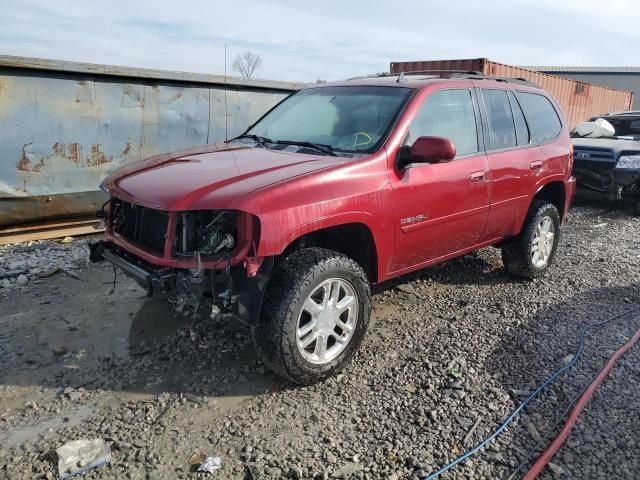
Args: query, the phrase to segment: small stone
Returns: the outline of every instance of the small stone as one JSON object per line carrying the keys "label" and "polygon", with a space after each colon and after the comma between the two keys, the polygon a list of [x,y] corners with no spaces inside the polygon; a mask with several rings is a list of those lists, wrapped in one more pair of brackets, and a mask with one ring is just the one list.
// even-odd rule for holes
{"label": "small stone", "polygon": [[303,475],[303,471],[301,467],[297,466],[292,466],[294,467],[290,467],[289,476],[289,477],[297,480],[301,479]]}
{"label": "small stone", "polygon": [[332,473],[331,478],[349,478],[355,473],[364,469],[363,465],[358,463],[347,463],[337,470]]}
{"label": "small stone", "polygon": [[22,274],[18,276],[16,280],[17,285],[22,286],[26,285],[28,283],[28,279],[26,275]]}
{"label": "small stone", "polygon": [[269,476],[276,478],[280,478],[282,474],[282,470],[280,468],[276,467],[268,467],[265,469],[265,473]]}
{"label": "small stone", "polygon": [[549,462],[548,465],[549,469],[551,470],[558,475],[563,475],[565,472],[565,470],[560,466],[552,462]]}
{"label": "small stone", "polygon": [[81,399],[84,393],[76,391],[73,391],[68,394],[68,398],[72,401],[77,401]]}
{"label": "small stone", "polygon": [[453,390],[453,396],[458,399],[462,399],[465,397],[466,393],[464,390]]}
{"label": "small stone", "polygon": [[397,289],[405,293],[407,293],[415,295],[416,291],[413,285],[409,284],[402,284],[397,286]]}
{"label": "small stone", "polygon": [[449,385],[448,388],[453,389],[463,389],[462,382],[462,380],[461,379],[457,379],[449,383]]}
{"label": "small stone", "polygon": [[65,355],[67,352],[68,351],[66,347],[62,345],[58,345],[60,346],[55,346],[52,351],[53,351],[53,354],[57,356]]}

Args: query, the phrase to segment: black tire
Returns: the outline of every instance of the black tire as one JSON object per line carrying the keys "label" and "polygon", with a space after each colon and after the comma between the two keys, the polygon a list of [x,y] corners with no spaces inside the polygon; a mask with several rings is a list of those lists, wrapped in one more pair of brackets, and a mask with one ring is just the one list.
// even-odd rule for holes
{"label": "black tire", "polygon": [[[544,274],[548,269],[552,263],[555,256],[560,235],[560,228],[561,222],[559,213],[556,207],[552,204],[545,201],[537,200],[532,203],[530,208],[521,233],[516,237],[503,244],[502,249],[502,257],[503,263],[507,271],[514,275],[529,279],[534,279]],[[536,266],[533,262],[531,251],[532,244],[534,237],[536,227],[546,215],[553,221],[554,231],[553,246],[547,262],[545,266],[541,267]]]}
{"label": "black tire", "polygon": [[[312,384],[327,378],[345,367],[358,349],[367,330],[371,309],[371,297],[369,281],[361,266],[353,260],[336,252],[319,248],[308,248],[294,252],[275,266],[268,284],[262,307],[260,320],[252,332],[254,345],[262,361],[278,375],[297,384]],[[358,315],[351,338],[339,355],[328,363],[320,365],[307,361],[298,350],[296,339],[296,331],[302,305],[309,295],[324,281],[331,278],[337,278],[347,280],[353,288],[358,298]]]}

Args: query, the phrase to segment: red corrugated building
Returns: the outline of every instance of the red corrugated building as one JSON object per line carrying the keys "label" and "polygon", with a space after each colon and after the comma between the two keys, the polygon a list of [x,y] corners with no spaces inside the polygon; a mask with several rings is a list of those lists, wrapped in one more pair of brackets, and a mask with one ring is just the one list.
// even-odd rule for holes
{"label": "red corrugated building", "polygon": [[476,72],[482,75],[502,77],[515,77],[522,78],[535,83],[553,95],[563,110],[571,126],[592,116],[607,112],[630,110],[633,100],[633,92],[624,91],[577,81],[513,66],[503,64],[484,58],[476,59],[441,60],[406,62],[392,62],[390,66],[390,72],[394,74],[402,72],[417,72],[430,73],[444,77],[457,72]]}

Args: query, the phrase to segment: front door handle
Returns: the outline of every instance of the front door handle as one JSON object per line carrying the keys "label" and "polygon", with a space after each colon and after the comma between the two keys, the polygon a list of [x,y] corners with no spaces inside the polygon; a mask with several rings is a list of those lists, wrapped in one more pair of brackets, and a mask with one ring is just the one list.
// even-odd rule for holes
{"label": "front door handle", "polygon": [[481,182],[485,181],[485,172],[481,171],[477,171],[479,172],[475,172],[471,173],[470,177],[470,181],[475,182]]}
{"label": "front door handle", "polygon": [[535,171],[540,170],[542,169],[543,165],[543,161],[541,160],[535,160],[537,161],[532,161],[530,164],[530,169]]}

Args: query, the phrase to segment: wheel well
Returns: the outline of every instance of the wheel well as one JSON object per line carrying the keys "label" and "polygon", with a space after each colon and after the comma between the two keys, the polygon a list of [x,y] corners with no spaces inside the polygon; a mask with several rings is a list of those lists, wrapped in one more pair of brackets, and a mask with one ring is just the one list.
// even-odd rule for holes
{"label": "wheel well", "polygon": [[359,223],[351,223],[330,227],[305,234],[288,245],[283,253],[283,257],[296,250],[309,247],[321,247],[341,253],[355,260],[364,270],[370,282],[375,283],[377,279],[377,255],[376,248],[372,233],[366,225]]}
{"label": "wheel well", "polygon": [[534,200],[544,200],[550,202],[557,208],[561,219],[564,218],[565,210],[564,212],[565,204],[565,188],[563,182],[552,182],[547,184],[535,194]]}

